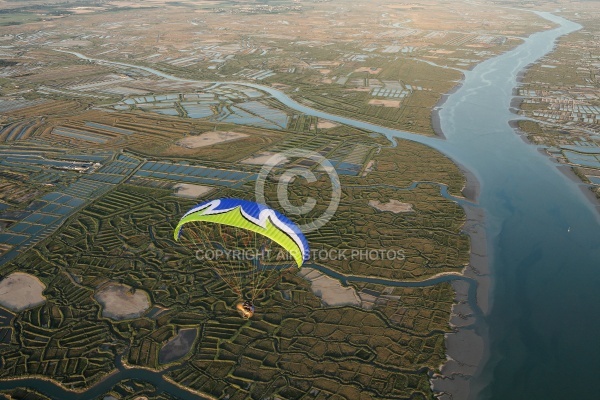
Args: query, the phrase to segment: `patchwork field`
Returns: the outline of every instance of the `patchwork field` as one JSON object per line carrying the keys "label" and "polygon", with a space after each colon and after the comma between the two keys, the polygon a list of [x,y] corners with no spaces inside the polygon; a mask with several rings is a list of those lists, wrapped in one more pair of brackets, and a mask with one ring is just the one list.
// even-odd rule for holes
{"label": "patchwork field", "polygon": [[[24,376],[50,380],[71,391],[99,390],[101,399],[174,399],[178,389],[222,399],[272,398],[289,399],[434,399],[430,378],[446,360],[445,342],[455,291],[449,282],[429,284],[427,279],[443,274],[458,275],[469,263],[470,241],[463,231],[466,215],[452,196],[461,196],[466,180],[453,162],[427,146],[399,139],[394,148],[380,135],[307,114],[302,106],[423,135],[433,135],[432,109],[462,78],[465,70],[520,43],[526,35],[551,27],[533,13],[516,13],[504,7],[474,5],[470,2],[349,1],[313,2],[176,1],[85,3],[0,0],[0,187],[0,382]],[[337,186],[314,160],[293,155],[297,148],[326,158],[339,177],[340,203],[328,224],[306,235],[311,249],[320,252],[387,249],[398,258],[354,259],[311,257],[302,271],[284,273],[281,280],[256,300],[254,317],[242,320],[235,309],[240,296],[188,248],[173,240],[173,230],[181,216],[199,201],[224,197],[257,200],[257,181],[264,168],[271,170],[264,183],[265,202],[299,224],[309,224],[325,211]],[[580,148],[561,148],[563,158],[580,164],[584,175],[597,180],[592,164],[599,156]],[[46,395],[26,387],[0,391],[2,397],[48,399]],[[314,199],[316,206],[302,216],[288,211],[279,189],[285,184],[289,204],[297,208]],[[106,383],[127,368],[152,378]],[[274,87],[301,105],[289,109],[268,91]],[[290,178],[289,171],[305,170],[304,177]],[[545,131],[531,121],[523,130]],[[541,76],[543,70],[533,68],[531,78]],[[399,288],[398,283],[424,286]]]}
{"label": "patchwork field", "polygon": [[[431,395],[426,370],[436,370],[445,358],[443,333],[449,331],[448,319],[454,291],[444,283],[431,288],[429,303],[412,303],[401,294],[384,302],[373,295],[387,296],[387,288],[342,287],[336,279],[320,275],[310,281],[289,273],[257,303],[257,312],[251,320],[240,319],[234,309],[238,296],[211,271],[198,264],[189,250],[172,241],[172,231],[178,218],[196,202],[196,196],[252,198],[254,181],[263,163],[275,153],[299,147],[325,154],[339,171],[344,199],[330,224],[307,236],[312,248],[402,248],[406,256],[403,262],[323,261],[323,265],[341,273],[395,279],[419,280],[446,271],[461,271],[468,259],[470,241],[459,231],[465,220],[461,207],[441,196],[439,187],[425,184],[406,190],[413,181],[428,180],[448,183],[451,192],[459,195],[465,180],[448,159],[423,146],[402,140],[396,148],[383,147],[365,133],[340,126],[321,133],[240,129],[245,137],[224,144],[218,143],[197,148],[221,154],[220,161],[211,161],[201,156],[153,158],[133,152],[115,150],[112,140],[127,146],[136,135],[149,143],[173,143],[187,136],[177,130],[187,125],[165,116],[143,121],[135,115],[94,113],[70,118],[72,125],[121,138],[97,143],[74,137],[68,143],[57,137],[53,146],[42,147],[54,134],[38,133],[29,145],[8,143],[0,148],[0,157],[15,157],[13,153],[32,154],[45,162],[28,179],[50,174],[56,159],[88,163],[94,168],[84,174],[70,169],[58,170],[57,183],[47,201],[61,205],[64,192],[79,196],[85,203],[65,210],[65,222],[47,236],[31,237],[28,250],[1,266],[4,276],[17,271],[34,275],[45,285],[46,302],[14,316],[22,330],[9,329],[13,339],[2,350],[4,365],[1,373],[6,379],[33,370],[38,375],[49,376],[70,388],[87,388],[115,369],[115,358],[121,353],[128,365],[158,369],[167,361],[178,366],[167,374],[175,382],[213,396],[251,396],[266,391],[278,395],[309,392],[352,397],[360,392],[374,398],[388,392],[398,397]],[[326,180],[320,179],[310,185],[290,183],[290,199],[311,196],[320,200],[313,213],[321,213],[330,189]],[[199,331],[188,351],[174,350],[178,331]],[[241,151],[234,144],[257,138],[268,138],[262,146]],[[266,185],[266,197],[277,208],[276,180]],[[10,159],[14,165],[28,165],[30,156]],[[404,202],[413,205],[410,213],[396,211]],[[87,181],[105,184],[104,189],[83,185]],[[303,162],[292,157],[284,161],[294,164]],[[62,180],[71,181],[71,186],[60,186]],[[312,218],[311,212],[295,222]],[[357,215],[369,217],[355,223]],[[246,162],[225,163],[227,159]]]}

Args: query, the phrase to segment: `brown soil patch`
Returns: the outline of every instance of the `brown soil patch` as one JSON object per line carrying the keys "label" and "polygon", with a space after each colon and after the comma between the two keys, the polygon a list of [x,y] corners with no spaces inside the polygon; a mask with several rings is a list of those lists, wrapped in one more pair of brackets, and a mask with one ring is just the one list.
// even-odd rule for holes
{"label": "brown soil patch", "polygon": [[414,211],[412,207],[412,204],[408,203],[403,203],[397,200],[393,199],[386,203],[382,203],[378,201],[374,200],[369,200],[369,205],[381,211],[387,211],[395,213],[399,213],[410,212]]}
{"label": "brown soil patch", "polygon": [[401,102],[398,100],[389,100],[373,99],[369,101],[370,105],[399,108]]}
{"label": "brown soil patch", "polygon": [[248,137],[248,135],[243,133],[227,131],[210,131],[197,136],[188,136],[179,140],[176,144],[184,148],[193,149],[214,145],[219,143],[228,142]]}

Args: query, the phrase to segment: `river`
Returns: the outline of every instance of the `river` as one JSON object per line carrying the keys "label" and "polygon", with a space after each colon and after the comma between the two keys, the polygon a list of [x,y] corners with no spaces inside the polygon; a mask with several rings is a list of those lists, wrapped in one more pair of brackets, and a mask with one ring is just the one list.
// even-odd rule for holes
{"label": "river", "polygon": [[[597,398],[596,388],[592,383],[600,370],[600,341],[597,336],[600,329],[600,270],[599,213],[575,181],[559,170],[554,162],[517,136],[508,122],[516,117],[509,110],[519,72],[552,50],[555,40],[561,36],[580,29],[579,25],[554,15],[540,12],[540,16],[559,25],[554,29],[534,34],[513,50],[488,60],[467,71],[461,87],[448,96],[438,114],[445,139],[425,137],[322,112],[300,104],[275,89],[251,83],[225,82],[246,85],[267,92],[289,107],[307,114],[384,134],[389,138],[398,137],[416,141],[436,148],[473,172],[480,183],[479,205],[486,213],[486,233],[494,285],[490,295],[491,307],[485,316],[487,357],[471,384],[471,397],[481,399],[538,399]],[[171,76],[151,68],[99,60],[95,61],[142,69],[168,79],[191,81]],[[80,54],[69,52],[82,58],[90,59]]]}
{"label": "river", "polygon": [[0,390],[7,390],[24,387],[36,390],[54,400],[89,400],[98,398],[105,394],[121,381],[130,379],[139,380],[150,383],[156,387],[155,394],[163,393],[167,393],[180,400],[209,400],[213,398],[197,394],[183,388],[176,384],[164,379],[163,374],[175,368],[175,366],[160,372],[138,367],[133,367],[127,368],[123,364],[119,355],[116,361],[117,369],[112,373],[108,375],[95,385],[84,391],[78,392],[66,389],[57,383],[43,378],[31,377],[26,377],[0,382]]}
{"label": "river", "polygon": [[447,138],[455,147],[450,155],[475,173],[481,183],[479,203],[486,211],[486,226],[494,286],[491,296],[491,309],[486,317],[489,336],[487,347],[488,357],[472,384],[472,399],[597,399],[597,390],[592,383],[600,370],[600,341],[597,337],[600,327],[600,319],[593,317],[600,313],[600,243],[598,236],[600,225],[597,211],[578,185],[558,169],[554,163],[534,146],[525,144],[507,124],[515,116],[508,111],[518,73],[529,64],[550,52],[556,39],[562,35],[581,29],[580,25],[548,13],[538,13],[543,17],[561,26],[555,29],[535,34],[514,50],[480,64],[466,74],[463,85],[447,99],[439,113],[441,128]]}

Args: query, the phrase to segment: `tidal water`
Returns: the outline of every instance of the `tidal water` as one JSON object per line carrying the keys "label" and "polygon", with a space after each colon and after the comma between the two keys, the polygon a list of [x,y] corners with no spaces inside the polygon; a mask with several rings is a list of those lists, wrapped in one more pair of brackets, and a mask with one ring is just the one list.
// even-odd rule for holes
{"label": "tidal water", "polygon": [[450,155],[475,173],[481,183],[480,205],[485,208],[488,219],[486,223],[493,281],[492,306],[486,318],[489,333],[488,358],[472,384],[472,397],[479,399],[597,399],[597,389],[593,383],[600,370],[600,320],[596,316],[600,315],[600,224],[597,211],[578,185],[557,169],[556,165],[534,147],[524,143],[507,124],[514,116],[508,111],[518,72],[551,51],[556,38],[580,28],[578,24],[547,13],[538,14],[561,27],[532,35],[525,43],[512,51],[483,63],[468,73],[461,88],[449,96],[439,113],[441,128],[454,149]]}

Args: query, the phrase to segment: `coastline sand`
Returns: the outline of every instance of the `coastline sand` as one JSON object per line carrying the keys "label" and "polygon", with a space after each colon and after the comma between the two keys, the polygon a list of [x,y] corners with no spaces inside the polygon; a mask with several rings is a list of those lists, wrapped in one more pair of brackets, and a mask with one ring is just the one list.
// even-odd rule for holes
{"label": "coastline sand", "polygon": [[440,118],[439,115],[439,111],[449,96],[458,91],[463,84],[465,78],[464,73],[462,79],[447,93],[442,95],[442,96],[438,102],[434,107],[432,111],[431,119],[432,125],[435,135],[441,138],[446,139],[446,138],[441,128]]}
{"label": "coastline sand", "polygon": [[564,164],[560,165],[557,165],[558,170],[560,171],[567,177],[579,186],[580,189],[585,196],[597,210],[600,214],[600,200],[591,189],[592,185],[587,184],[582,181],[575,173],[572,169],[570,164]]}
{"label": "coastline sand", "polygon": [[[485,214],[483,209],[467,205],[463,205],[467,218],[462,230],[470,236],[471,244],[470,261],[463,271],[464,276],[471,279],[473,283],[469,284],[465,281],[454,281],[452,284],[456,292],[454,305],[451,312],[450,325],[454,331],[445,335],[447,362],[442,365],[440,369],[441,373],[432,375],[431,386],[437,398],[445,400],[469,398],[476,394],[471,386],[471,378],[477,374],[481,368],[486,357],[487,331],[483,317],[489,311],[490,287],[491,287],[485,226]],[[472,201],[476,201],[480,192],[480,185],[474,174],[463,166],[457,163],[468,181],[462,191],[464,197]]]}

